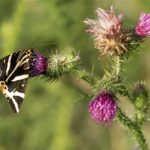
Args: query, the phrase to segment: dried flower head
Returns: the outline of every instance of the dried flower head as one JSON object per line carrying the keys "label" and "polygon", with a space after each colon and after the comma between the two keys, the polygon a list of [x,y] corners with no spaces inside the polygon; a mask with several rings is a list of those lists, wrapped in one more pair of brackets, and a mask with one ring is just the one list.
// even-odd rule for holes
{"label": "dried flower head", "polygon": [[47,58],[40,53],[38,52],[33,51],[33,52],[31,56],[29,64],[30,62],[30,69],[29,73],[30,77],[37,76],[43,74],[47,71],[48,63],[48,62]]}
{"label": "dried flower head", "polygon": [[117,16],[115,15],[113,7],[112,8],[111,6],[110,11],[106,11],[100,8],[99,7],[96,11],[97,19],[95,20],[88,19],[83,22],[89,26],[89,29],[85,31],[92,33],[90,34],[92,34],[94,38],[94,42],[95,48],[99,49],[101,53],[101,54],[114,55],[120,55],[126,52],[127,52],[127,45],[129,40],[130,42],[131,38],[131,33],[122,30],[122,19],[123,15],[121,14]]}
{"label": "dried flower head", "polygon": [[116,114],[117,108],[117,104],[116,100],[114,96],[111,92],[105,91],[102,92],[97,96],[89,102],[89,111],[92,118],[93,119],[98,123],[107,123],[111,122],[114,118]]}
{"label": "dried flower head", "polygon": [[142,37],[149,36],[150,36],[150,13],[146,14],[147,13],[142,13],[139,18],[138,22],[135,29],[136,34]]}

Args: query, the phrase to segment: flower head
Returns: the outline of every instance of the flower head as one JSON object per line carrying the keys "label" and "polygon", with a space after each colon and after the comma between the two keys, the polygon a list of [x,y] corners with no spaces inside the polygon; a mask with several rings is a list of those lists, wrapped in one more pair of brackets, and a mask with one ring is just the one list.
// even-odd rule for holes
{"label": "flower head", "polygon": [[95,48],[99,49],[101,52],[101,54],[116,55],[120,55],[125,52],[127,51],[126,45],[131,38],[130,35],[130,33],[125,32],[127,31],[122,31],[122,19],[123,15],[121,14],[117,16],[115,15],[113,7],[111,7],[109,12],[106,11],[100,8],[99,7],[96,11],[97,19],[95,20],[88,19],[83,22],[89,26],[89,29],[85,31],[92,33],[90,34],[92,34],[94,38],[94,42]]}
{"label": "flower head", "polygon": [[150,36],[150,13],[146,14],[147,13],[142,13],[139,18],[138,22],[135,29],[136,34],[142,37],[149,36]]}
{"label": "flower head", "polygon": [[30,69],[29,73],[30,77],[37,76],[43,74],[47,71],[48,63],[48,62],[47,58],[40,53],[38,52],[33,51],[32,55],[31,56],[29,64],[30,64]]}
{"label": "flower head", "polygon": [[89,102],[89,111],[92,118],[94,120],[99,123],[107,123],[111,122],[114,118],[116,114],[117,108],[117,103],[115,98],[113,94],[107,91],[104,91],[102,92],[97,96]]}

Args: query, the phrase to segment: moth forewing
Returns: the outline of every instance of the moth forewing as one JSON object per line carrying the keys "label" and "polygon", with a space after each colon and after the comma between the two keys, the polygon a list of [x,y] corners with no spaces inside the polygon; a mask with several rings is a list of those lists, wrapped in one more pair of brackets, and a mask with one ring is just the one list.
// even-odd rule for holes
{"label": "moth forewing", "polygon": [[20,106],[25,96],[25,90],[28,78],[29,78],[29,71],[30,67],[29,63],[32,52],[32,48],[28,50],[16,52],[8,56],[7,56],[0,60],[0,89],[7,99],[11,106],[14,111],[14,112],[18,113],[19,111]]}

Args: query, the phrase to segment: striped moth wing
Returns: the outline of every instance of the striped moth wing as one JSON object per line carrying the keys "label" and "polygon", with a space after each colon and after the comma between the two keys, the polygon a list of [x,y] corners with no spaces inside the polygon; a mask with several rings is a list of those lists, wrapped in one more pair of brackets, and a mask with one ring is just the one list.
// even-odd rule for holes
{"label": "striped moth wing", "polygon": [[16,52],[8,56],[7,56],[0,60],[0,89],[7,99],[15,113],[18,113],[19,111],[20,106],[24,98],[25,94],[25,90],[28,78],[29,78],[29,65],[30,57],[32,53],[32,49],[28,49],[30,50],[27,50]]}

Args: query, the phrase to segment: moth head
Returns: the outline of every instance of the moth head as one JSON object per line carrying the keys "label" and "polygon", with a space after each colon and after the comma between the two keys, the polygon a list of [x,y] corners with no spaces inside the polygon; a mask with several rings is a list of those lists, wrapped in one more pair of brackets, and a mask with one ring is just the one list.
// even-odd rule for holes
{"label": "moth head", "polygon": [[3,91],[7,89],[7,87],[4,81],[0,81],[0,91],[5,92]]}

